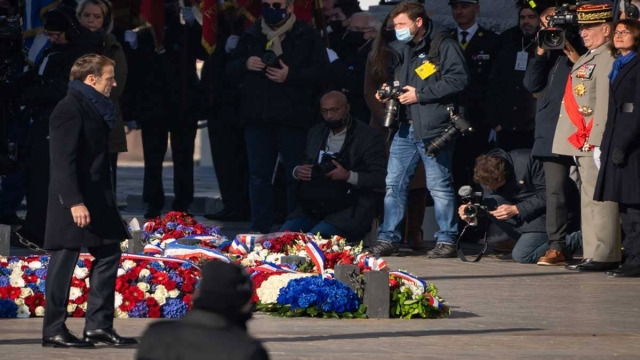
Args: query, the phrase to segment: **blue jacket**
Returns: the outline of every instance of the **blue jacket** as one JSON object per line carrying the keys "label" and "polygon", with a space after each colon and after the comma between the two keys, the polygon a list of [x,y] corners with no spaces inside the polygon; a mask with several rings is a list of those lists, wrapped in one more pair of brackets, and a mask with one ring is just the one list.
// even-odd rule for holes
{"label": "blue jacket", "polygon": [[402,87],[408,85],[416,88],[418,102],[409,106],[414,128],[415,137],[420,140],[431,139],[441,134],[444,129],[449,125],[449,113],[447,109],[448,104],[457,104],[459,95],[467,87],[469,77],[462,50],[455,40],[447,38],[440,44],[440,64],[437,72],[423,80],[418,76],[415,70],[426,62],[432,40],[438,34],[443,32],[434,25],[432,21],[428,22],[426,34],[418,44],[395,41],[389,44],[394,59],[393,63],[394,71],[389,72],[394,80],[399,80]]}

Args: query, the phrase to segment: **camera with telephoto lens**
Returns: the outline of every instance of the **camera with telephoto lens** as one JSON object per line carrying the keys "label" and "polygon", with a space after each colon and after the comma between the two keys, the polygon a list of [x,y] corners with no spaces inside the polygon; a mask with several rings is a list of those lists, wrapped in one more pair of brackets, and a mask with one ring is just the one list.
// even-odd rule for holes
{"label": "camera with telephoto lens", "polygon": [[559,50],[564,48],[567,41],[577,34],[578,21],[576,5],[563,4],[563,5],[556,7],[553,15],[547,16],[548,23],[548,27],[539,31],[537,38],[537,45],[541,48],[547,50]]}
{"label": "camera with telephoto lens", "polygon": [[261,60],[266,66],[271,67],[275,67],[278,63],[278,57],[274,51],[270,50],[266,50],[261,56]]}
{"label": "camera with telephoto lens", "polygon": [[394,81],[393,86],[384,88],[377,90],[378,95],[381,100],[387,100],[386,104],[384,117],[383,126],[388,128],[397,127],[400,103],[399,98],[405,91],[400,85],[400,81]]}
{"label": "camera with telephoto lens", "polygon": [[316,179],[320,178],[324,176],[328,173],[336,169],[338,167],[332,162],[335,161],[342,164],[341,159],[336,154],[323,153],[321,160],[313,165],[311,171],[311,175],[312,179]]}
{"label": "camera with telephoto lens", "polygon": [[464,185],[459,189],[458,194],[461,198],[461,202],[465,205],[463,211],[465,217],[469,218],[473,218],[485,216],[489,210],[488,207],[481,204],[483,197],[482,192],[474,192],[472,187],[468,185]]}
{"label": "camera with telephoto lens", "polygon": [[427,155],[433,156],[441,149],[460,135],[464,135],[468,132],[473,132],[474,130],[468,121],[458,114],[454,114],[454,107],[449,105],[448,110],[450,114],[450,125],[446,128],[442,134],[433,140],[431,142],[427,147],[426,151]]}

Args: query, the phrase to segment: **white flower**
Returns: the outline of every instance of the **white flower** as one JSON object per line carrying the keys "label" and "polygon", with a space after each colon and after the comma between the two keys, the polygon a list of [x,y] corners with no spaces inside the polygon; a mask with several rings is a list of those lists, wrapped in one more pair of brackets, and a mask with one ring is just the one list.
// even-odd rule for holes
{"label": "white flower", "polygon": [[123,275],[127,273],[126,272],[124,269],[120,268],[118,268],[117,273],[117,275],[118,277]]}
{"label": "white flower", "polygon": [[21,306],[25,304],[23,298],[17,298],[14,302],[16,305]]}
{"label": "white flower", "polygon": [[85,267],[77,267],[77,265],[74,271],[74,276],[79,280],[83,280],[89,276],[89,269],[88,269]]}
{"label": "white flower", "polygon": [[28,307],[24,305],[22,305],[18,307],[17,318],[29,318],[30,316],[30,312]]}
{"label": "white flower", "polygon": [[8,257],[0,256],[0,262],[7,262],[8,259],[6,258]]}
{"label": "white flower", "polygon": [[45,315],[44,314],[45,310],[43,306],[37,306],[35,310],[35,314],[37,317],[41,317]]}
{"label": "white flower", "polygon": [[67,311],[68,313],[72,313],[76,310],[77,306],[76,304],[72,303],[67,305]]}
{"label": "white flower", "polygon": [[255,266],[255,262],[254,260],[249,258],[246,258],[241,261],[241,265],[244,267],[251,267]]}
{"label": "white flower", "polygon": [[298,256],[304,257],[308,259],[310,258],[306,251],[305,250],[301,250],[298,254]]}
{"label": "white flower", "polygon": [[262,245],[263,244],[257,244],[255,245],[253,250],[255,251],[259,251],[258,252],[264,249]]}
{"label": "white flower", "polygon": [[162,305],[166,304],[166,297],[157,296],[154,294],[153,296],[156,301],[157,301],[160,306],[164,306]]}
{"label": "white flower", "polygon": [[180,295],[180,291],[178,289],[174,289],[168,292],[168,297],[171,298],[175,298],[179,296]]}
{"label": "white flower", "polygon": [[129,317],[127,313],[120,310],[121,309],[116,308],[115,310],[115,314],[116,318],[127,318]]}
{"label": "white flower", "polygon": [[79,307],[83,310],[86,311],[88,304],[89,303],[85,302],[77,306]]}
{"label": "white flower", "polygon": [[20,260],[19,261],[11,263],[8,264],[7,267],[8,268],[12,270],[21,269],[21,268],[24,264],[24,261]]}
{"label": "white flower", "polygon": [[153,295],[153,297],[160,305],[164,305],[166,302],[166,298],[169,294],[165,287],[162,285],[158,285],[155,292]]}
{"label": "white flower", "polygon": [[122,266],[125,270],[129,270],[135,267],[136,267],[136,263],[134,261],[130,260],[125,260],[124,262],[123,260]]}
{"label": "white flower", "polygon": [[339,252],[340,250],[339,246],[337,245],[333,245],[331,249],[331,250],[335,252]]}
{"label": "white flower", "polygon": [[118,292],[115,293],[114,308],[118,309],[117,308],[121,305],[122,305],[123,300],[123,296]]}
{"label": "white flower", "polygon": [[350,250],[353,248],[350,246],[345,246],[344,249],[345,250],[349,251]]}
{"label": "white flower", "polygon": [[291,273],[279,275],[274,275],[270,277],[265,281],[262,284],[257,290],[256,292],[261,303],[265,304],[276,303],[281,289],[285,287],[291,279],[306,277],[315,275],[313,274]]}
{"label": "white flower", "polygon": [[142,282],[138,282],[137,285],[138,288],[144,292],[148,292],[150,289],[150,285],[146,283]]}
{"label": "white flower", "polygon": [[150,242],[153,245],[157,246],[162,242],[158,239],[155,239]]}
{"label": "white flower", "polygon": [[22,277],[16,277],[12,275],[10,278],[10,285],[13,287],[22,288],[25,286],[25,282],[23,278],[22,280]]}
{"label": "white flower", "polygon": [[262,250],[258,252],[258,253],[260,257],[264,259],[265,258],[269,255],[269,250],[265,249]]}
{"label": "white flower", "polygon": [[21,288],[21,291],[20,298],[24,298],[23,299],[29,296],[34,295],[34,293],[32,289],[30,288]]}
{"label": "white flower", "polygon": [[139,278],[145,278],[150,275],[150,271],[147,269],[142,269],[139,274]]}
{"label": "white flower", "polygon": [[34,261],[29,263],[29,268],[32,270],[36,270],[42,268],[42,263],[39,261]]}
{"label": "white flower", "polygon": [[88,278],[85,279],[86,286],[90,288],[90,279]]}
{"label": "white flower", "polygon": [[10,277],[20,278],[22,277],[24,273],[20,268],[16,268],[15,270],[14,268],[10,275]]}
{"label": "white flower", "polygon": [[275,264],[279,265],[281,262],[281,256],[283,255],[275,253],[277,254],[271,254],[266,257],[266,262],[274,263]]}
{"label": "white flower", "polygon": [[70,289],[69,296],[69,300],[76,300],[78,297],[83,295],[83,293],[82,289],[75,287],[71,287]]}

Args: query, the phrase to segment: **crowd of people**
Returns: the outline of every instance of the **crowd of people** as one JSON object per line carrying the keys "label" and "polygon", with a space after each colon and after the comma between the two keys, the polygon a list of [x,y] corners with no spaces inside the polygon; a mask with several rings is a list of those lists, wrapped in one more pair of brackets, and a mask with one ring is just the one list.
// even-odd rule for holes
{"label": "crowd of people", "polygon": [[[82,55],[101,54],[114,62],[114,85],[108,96],[115,106],[108,144],[112,189],[116,186],[117,156],[127,150],[125,130],[141,129],[144,153],[143,201],[147,204],[146,218],[157,218],[165,206],[161,168],[170,138],[174,167],[174,210],[187,212],[193,200],[193,154],[198,119],[207,119],[212,157],[225,209],[206,218],[224,221],[250,221],[253,233],[269,233],[277,223],[281,229],[342,236],[357,243],[375,229],[378,240],[368,251],[377,256],[394,255],[402,242],[420,248],[426,206],[432,205],[439,230],[433,235],[437,246],[426,253],[429,258],[457,257],[456,242],[462,231],[508,249],[503,258],[541,265],[562,265],[578,271],[606,271],[609,276],[640,276],[640,185],[637,181],[638,134],[635,79],[640,31],[635,4],[619,18],[608,0],[580,1],[576,10],[577,24],[566,27],[566,43],[553,51],[540,44],[538,34],[555,14],[555,7],[537,2],[522,2],[518,9],[518,25],[498,34],[479,25],[480,0],[448,0],[457,28],[447,29],[430,19],[423,4],[401,1],[383,20],[361,9],[355,0],[324,0],[324,28],[296,18],[294,0],[262,0],[258,19],[225,1],[218,14],[215,50],[210,55],[201,42],[202,24],[196,8],[166,0],[161,27],[150,24],[147,17],[106,0],[84,0],[77,3],[69,1],[44,13],[44,32],[33,39],[31,69],[17,78],[29,128],[17,129],[26,150],[17,170],[2,180],[2,223],[22,224],[18,235],[38,245],[44,244],[48,202],[64,201],[50,191],[50,114],[67,92],[71,67]],[[452,140],[442,134],[459,130],[452,121],[462,115],[474,128]],[[462,203],[456,193],[469,185],[471,195],[472,203]],[[27,217],[20,220],[15,211],[26,194]],[[573,262],[573,254],[582,250],[582,260]],[[201,75],[197,73],[196,60],[203,60]]]}

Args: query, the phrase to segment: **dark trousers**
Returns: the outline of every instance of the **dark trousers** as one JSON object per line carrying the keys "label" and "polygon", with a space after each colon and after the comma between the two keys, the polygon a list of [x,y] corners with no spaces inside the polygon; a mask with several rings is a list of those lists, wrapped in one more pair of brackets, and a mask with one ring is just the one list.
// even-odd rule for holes
{"label": "dark trousers", "polygon": [[110,162],[112,181],[112,186],[114,193],[115,193],[117,185],[117,168],[118,154],[120,154],[116,152],[114,153],[110,153]]}
{"label": "dark trousers", "polygon": [[545,174],[546,196],[547,201],[546,212],[546,229],[549,239],[549,243],[550,249],[564,251],[566,248],[566,237],[568,233],[579,230],[580,226],[580,201],[579,192],[576,183],[569,177],[570,173],[570,168],[574,163],[573,158],[566,156],[542,158]]}
{"label": "dark trousers", "polygon": [[249,169],[247,155],[247,149],[244,134],[244,129],[238,125],[238,119],[227,119],[218,118],[208,120],[208,130],[213,164],[223,203],[226,210],[236,211],[248,213],[249,209]]}
{"label": "dark trousers", "polygon": [[[85,318],[85,330],[107,329],[112,328],[114,316],[115,287],[121,252],[119,243],[108,245],[88,248],[89,252],[94,258],[90,272],[90,288]],[[47,272],[46,287],[46,296],[45,312],[43,324],[43,337],[50,337],[65,333],[67,329],[65,323],[67,316],[67,307],[72,276],[80,253],[80,249],[63,249],[52,251]]]}
{"label": "dark trousers", "polygon": [[27,177],[26,189],[27,211],[24,224],[19,231],[21,235],[25,237],[29,240],[41,246],[44,242],[44,237],[47,213],[50,173],[50,163],[49,142],[48,138],[49,132],[49,126],[48,121],[42,120],[38,120],[33,123],[30,129],[30,133],[27,148],[27,167],[26,171]]}
{"label": "dark trousers", "polygon": [[150,209],[160,210],[164,208],[165,200],[162,178],[163,162],[167,147],[169,136],[171,141],[172,157],[174,168],[174,181],[173,186],[175,197],[172,209],[179,211],[187,211],[193,199],[194,191],[193,169],[194,165],[193,157],[195,146],[195,138],[197,130],[196,123],[189,124],[186,119],[184,124],[176,125],[171,128],[162,121],[154,122],[143,122],[141,127],[142,135],[144,163],[143,200]]}
{"label": "dark trousers", "polygon": [[497,133],[498,143],[498,147],[503,150],[507,152],[518,149],[532,149],[534,142],[534,130],[524,131],[516,131],[505,129],[503,129]]}
{"label": "dark trousers", "polygon": [[250,194],[252,231],[266,233],[270,231],[273,224],[274,204],[272,180],[279,152],[281,156],[288,181],[287,188],[287,206],[289,213],[295,208],[295,198],[293,182],[293,169],[302,163],[304,157],[306,137],[306,131],[302,129],[283,126],[262,126],[248,125],[245,130],[245,134],[250,174]]}
{"label": "dark trousers", "polygon": [[629,205],[625,204],[619,204],[620,215],[622,226],[625,236],[623,246],[627,257],[625,261],[626,264],[634,266],[640,266],[640,205],[638,204]]}

